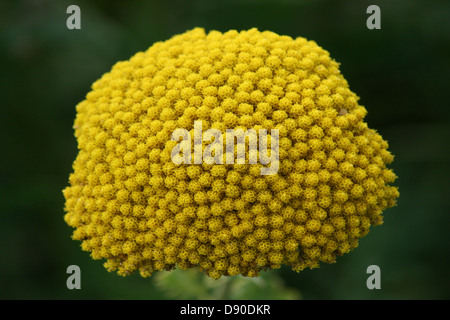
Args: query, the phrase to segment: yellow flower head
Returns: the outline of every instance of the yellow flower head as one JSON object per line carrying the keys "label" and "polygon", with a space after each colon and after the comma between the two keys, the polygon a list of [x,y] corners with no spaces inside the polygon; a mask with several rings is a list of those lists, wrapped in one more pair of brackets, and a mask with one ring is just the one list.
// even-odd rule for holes
{"label": "yellow flower head", "polygon": [[[288,265],[295,271],[318,267],[320,262],[333,263],[336,258],[356,247],[360,238],[366,235],[371,227],[382,224],[382,211],[395,205],[398,189],[390,185],[397,177],[387,166],[393,160],[386,141],[363,121],[366,113],[328,53],[314,42],[256,30],[205,33],[203,29],[197,28],[165,41],[156,43],[146,51],[137,53],[129,61],[121,61],[94,83],[85,100],[78,104],[74,128],[79,150],[69,181],[70,185],[64,191],[67,224],[74,228],[73,239],[82,241],[82,249],[91,252],[93,259],[106,259],[105,268],[124,276],[138,270],[145,277],[158,270],[185,269],[198,266],[210,277],[241,275],[254,277],[262,270]],[[194,122],[201,121],[203,131],[213,128],[225,133],[226,129],[276,129],[279,133],[279,169],[275,174],[261,175],[262,164],[254,162],[256,155],[246,155],[245,163],[174,163],[170,155],[176,142],[171,139],[173,131],[181,127],[189,132],[194,150],[195,133]],[[204,140],[200,152],[211,151]],[[225,152],[222,158],[233,157],[233,153]]]}

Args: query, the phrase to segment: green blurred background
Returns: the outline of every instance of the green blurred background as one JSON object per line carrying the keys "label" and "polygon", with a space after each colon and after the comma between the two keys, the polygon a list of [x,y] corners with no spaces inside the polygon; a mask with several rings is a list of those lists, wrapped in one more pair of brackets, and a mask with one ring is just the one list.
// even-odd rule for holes
{"label": "green blurred background", "polygon": [[[88,253],[81,251],[80,243],[71,240],[72,229],[64,223],[64,201],[61,190],[66,186],[77,151],[72,127],[77,103],[83,100],[91,85],[117,61],[127,59],[136,52],[145,50],[154,43],[197,26],[210,30],[248,29],[253,27],[295,37],[301,36],[314,40],[340,62],[342,72],[369,112],[366,119],[370,127],[377,129],[390,144],[390,150],[396,157],[392,167],[399,177],[397,181],[401,194],[397,207],[385,211],[385,224],[372,229],[356,250],[338,259],[337,263],[297,274],[286,268],[274,272],[280,281],[275,288],[268,286],[257,295],[250,290],[246,298],[284,298],[282,292],[301,292],[302,299],[450,299],[450,252],[449,248],[450,192],[449,95],[450,76],[450,1],[393,0],[389,1],[333,0],[244,0],[222,1],[205,0],[187,1],[62,1],[0,1],[0,135],[1,139],[0,176],[0,299],[168,299],[177,297],[154,278],[142,279],[137,275],[123,278],[105,270],[101,261],[91,260]],[[71,263],[81,267],[81,290],[67,290],[66,285],[66,269]],[[366,9],[371,3],[381,7],[381,30],[368,30]],[[66,8],[74,3],[81,8],[81,30],[68,30]],[[381,267],[381,290],[368,290],[366,268],[373,264]],[[181,280],[171,280],[182,289],[186,284]]]}

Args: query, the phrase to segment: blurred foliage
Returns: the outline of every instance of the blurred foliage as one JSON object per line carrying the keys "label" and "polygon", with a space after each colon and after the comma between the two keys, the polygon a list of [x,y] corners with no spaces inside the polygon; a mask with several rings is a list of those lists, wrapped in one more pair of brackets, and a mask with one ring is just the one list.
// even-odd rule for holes
{"label": "blurred foliage", "polygon": [[283,281],[276,272],[265,272],[256,278],[250,278],[241,276],[227,277],[222,277],[217,280],[207,277],[196,269],[190,269],[185,271],[177,269],[172,271],[166,271],[160,272],[154,275],[154,280],[157,286],[166,294],[168,298],[179,299],[186,299],[217,300],[223,299],[242,300],[297,300],[301,298],[300,292],[295,289],[286,287]]}
{"label": "blurred foliage", "polygon": [[[450,136],[448,92],[450,63],[450,2],[434,0],[363,1],[359,0],[242,0],[90,1],[10,0],[0,2],[0,108],[0,132],[2,152],[0,159],[0,198],[1,210],[0,237],[0,298],[17,299],[174,299],[174,294],[161,285],[162,278],[175,288],[179,274],[161,274],[145,280],[135,274],[125,278],[107,272],[100,261],[94,261],[70,238],[72,231],[63,221],[64,200],[61,191],[66,185],[77,150],[72,128],[76,104],[83,100],[92,83],[117,61],[128,59],[134,52],[145,50],[154,43],[197,26],[223,31],[255,27],[295,37],[302,36],[313,40],[330,52],[332,57],[341,64],[341,71],[368,110],[367,122],[387,139],[396,158],[392,166],[399,178],[397,183],[401,193],[398,206],[385,212],[385,225],[372,229],[355,251],[338,259],[337,263],[297,274],[285,268],[273,272],[272,280],[263,275],[262,280],[245,283],[238,279],[230,284],[235,299],[241,291],[254,298],[268,297],[293,298],[299,290],[305,299],[450,299],[449,201],[450,179]],[[72,264],[80,265],[83,289],[71,291],[66,288],[66,267]],[[68,30],[66,8],[72,4],[80,5],[82,15],[82,30]],[[366,9],[372,3],[381,7],[382,30],[368,30]],[[382,290],[368,290],[366,268],[372,264],[381,266]],[[179,285],[187,288],[187,283],[207,281],[188,272]],[[211,285],[196,288],[207,296]],[[284,285],[276,284],[279,277]]]}

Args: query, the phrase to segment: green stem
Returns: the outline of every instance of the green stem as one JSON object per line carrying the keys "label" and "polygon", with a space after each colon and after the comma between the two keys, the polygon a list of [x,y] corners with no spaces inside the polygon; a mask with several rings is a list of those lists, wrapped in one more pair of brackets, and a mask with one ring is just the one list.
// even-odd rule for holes
{"label": "green stem", "polygon": [[232,283],[234,279],[234,277],[228,277],[226,281],[223,286],[222,292],[219,298],[221,300],[226,300],[230,299],[229,295],[231,290]]}

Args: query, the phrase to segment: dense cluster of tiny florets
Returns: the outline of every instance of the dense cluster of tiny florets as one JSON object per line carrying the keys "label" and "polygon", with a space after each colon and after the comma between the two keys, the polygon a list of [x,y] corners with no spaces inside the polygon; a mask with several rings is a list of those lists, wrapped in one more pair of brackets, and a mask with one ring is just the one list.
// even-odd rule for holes
{"label": "dense cluster of tiny florets", "polygon": [[[320,262],[331,263],[338,257],[354,248],[371,227],[382,223],[382,211],[394,205],[399,194],[396,187],[389,186],[397,177],[387,166],[393,159],[386,141],[363,121],[366,111],[339,71],[338,64],[316,42],[255,30],[206,33],[198,28],[164,41],[156,43],[146,51],[137,53],[130,60],[119,62],[93,85],[85,100],[79,103],[74,127],[79,149],[69,186],[64,190],[66,205],[65,221],[74,228],[73,238],[82,241],[82,250],[90,251],[93,259],[106,259],[105,267],[124,276],[138,270],[145,277],[158,270],[183,269],[199,266],[211,278],[236,275],[257,276],[260,270],[288,265],[295,271],[317,267]],[[279,129],[279,171],[273,175],[260,175],[261,164],[173,164],[170,154],[176,141],[171,140],[172,132],[179,127],[193,131],[194,121],[202,121],[203,130],[214,128],[221,130],[240,128]]]}

